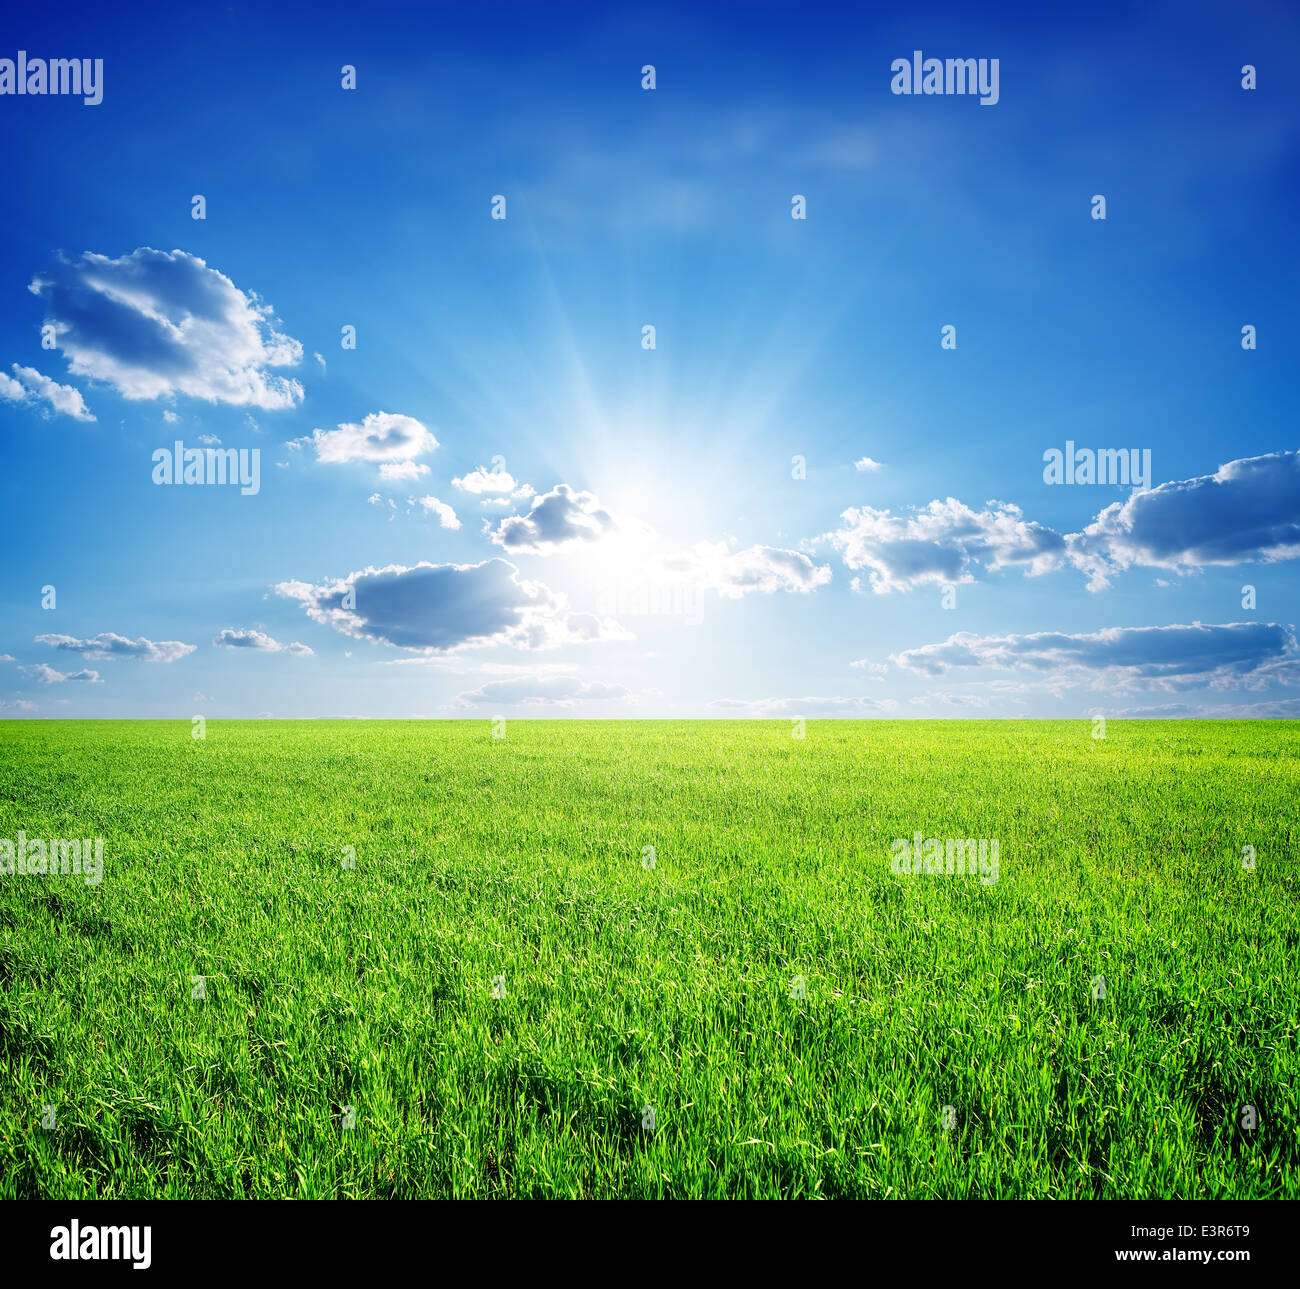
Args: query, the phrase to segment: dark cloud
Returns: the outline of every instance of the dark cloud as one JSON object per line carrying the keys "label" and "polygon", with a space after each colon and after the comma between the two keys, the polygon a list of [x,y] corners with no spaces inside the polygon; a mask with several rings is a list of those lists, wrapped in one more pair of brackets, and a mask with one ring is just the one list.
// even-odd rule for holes
{"label": "dark cloud", "polygon": [[1163,484],[1105,508],[1085,530],[1068,538],[1071,560],[1090,574],[1093,590],[1107,585],[1111,572],[1138,565],[1172,569],[1290,559],[1300,553],[1300,452],[1283,452],[1231,461],[1214,474]]}
{"label": "dark cloud", "polygon": [[1226,688],[1286,679],[1283,670],[1295,668],[1296,641],[1293,628],[1275,623],[1238,623],[1214,625],[1198,624],[1157,627],[1108,628],[1094,633],[1069,634],[1045,632],[1022,635],[984,636],[962,631],[944,641],[891,655],[897,665],[928,676],[940,676],[959,668],[1024,669],[1065,676],[1105,676],[1120,685],[1144,684],[1167,689],[1180,689],[1199,685]]}
{"label": "dark cloud", "polygon": [[411,567],[370,568],[318,586],[296,580],[279,584],[276,592],[302,603],[309,616],[344,633],[409,650],[445,652],[468,646],[500,644],[537,649],[601,639],[626,638],[617,625],[606,619],[566,612],[563,599],[538,582],[522,580],[515,565],[496,557],[474,565],[420,563]]}

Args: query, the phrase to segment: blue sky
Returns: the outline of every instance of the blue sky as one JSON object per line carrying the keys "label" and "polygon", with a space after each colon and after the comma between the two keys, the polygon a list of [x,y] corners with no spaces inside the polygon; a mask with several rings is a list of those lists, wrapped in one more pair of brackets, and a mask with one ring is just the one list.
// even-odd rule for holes
{"label": "blue sky", "polygon": [[[11,18],[0,58],[102,58],[102,99],[0,94],[8,173],[0,198],[0,422],[5,543],[0,716],[873,716],[1300,715],[1294,561],[1300,553],[1300,472],[1294,416],[1299,17],[1284,5],[1100,7],[1083,16],[939,6],[888,16],[848,8],[482,7],[315,6],[307,16],[243,4],[107,16],[74,6]],[[998,59],[999,98],[891,93],[893,61],[922,57]],[[155,484],[158,451],[183,446],[258,451],[258,487]],[[1066,447],[1150,451],[1147,485],[1044,482],[1044,454]]]}

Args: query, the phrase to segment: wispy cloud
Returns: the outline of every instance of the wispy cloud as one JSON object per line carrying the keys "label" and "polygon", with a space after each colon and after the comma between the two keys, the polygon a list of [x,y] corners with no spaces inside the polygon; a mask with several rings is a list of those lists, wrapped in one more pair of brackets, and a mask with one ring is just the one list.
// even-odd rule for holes
{"label": "wispy cloud", "polygon": [[35,369],[14,363],[12,367],[15,379],[0,372],[0,398],[17,403],[44,403],[51,409],[81,421],[93,422],[97,419],[86,406],[81,393],[76,388],[59,384]]}
{"label": "wispy cloud", "polygon": [[85,668],[74,672],[61,672],[45,663],[39,663],[23,669],[25,674],[29,675],[39,683],[45,685],[58,683],[71,682],[100,683],[102,679],[97,671]]}
{"label": "wispy cloud", "polygon": [[153,642],[143,637],[132,639],[108,631],[86,640],[63,634],[43,634],[35,637],[35,642],[50,645],[61,651],[77,653],[94,660],[108,659],[121,657],[137,659],[146,662],[173,662],[193,652],[197,646],[176,641]]}
{"label": "wispy cloud", "polygon": [[570,707],[580,702],[628,698],[629,690],[621,684],[582,680],[572,675],[533,674],[510,679],[488,682],[478,688],[458,695],[456,704],[463,707],[478,707],[488,705],[517,705]]}
{"label": "wispy cloud", "polygon": [[1141,686],[1175,690],[1197,687],[1233,688],[1274,679],[1291,684],[1297,656],[1294,628],[1275,623],[1236,623],[1213,625],[1199,624],[1109,628],[1090,633],[1038,633],[998,636],[959,632],[944,641],[891,654],[892,661],[904,669],[933,677],[968,668],[1025,669],[1064,678],[1105,683],[1117,687]]}
{"label": "wispy cloud", "polygon": [[261,652],[276,653],[285,652],[298,656],[312,656],[314,652],[308,645],[295,641],[287,644],[283,644],[267,634],[254,629],[239,629],[225,628],[212,640],[215,646],[234,649],[248,649]]}

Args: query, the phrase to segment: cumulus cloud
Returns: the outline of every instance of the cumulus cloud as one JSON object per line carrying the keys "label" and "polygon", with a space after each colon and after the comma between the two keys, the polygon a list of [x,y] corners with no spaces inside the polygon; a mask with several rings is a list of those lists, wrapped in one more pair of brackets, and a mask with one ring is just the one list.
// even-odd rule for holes
{"label": "cumulus cloud", "polygon": [[416,503],[423,509],[426,514],[438,516],[441,528],[452,530],[459,530],[461,526],[460,521],[452,507],[432,495],[416,498]]}
{"label": "cumulus cloud", "polygon": [[941,642],[890,655],[896,665],[934,678],[962,668],[1023,669],[1121,687],[1139,686],[1175,690],[1201,686],[1226,689],[1274,682],[1293,683],[1296,678],[1296,638],[1292,627],[1274,623],[1235,623],[1214,625],[1198,624],[1155,627],[1113,627],[1090,633],[1037,633],[1022,635],[984,636],[962,631]]}
{"label": "cumulus cloud", "polygon": [[513,515],[500,520],[491,536],[492,542],[513,553],[548,554],[583,543],[597,540],[617,530],[618,526],[609,512],[601,508],[598,498],[590,492],[576,491],[566,484],[559,484],[549,492],[534,498],[527,515]]}
{"label": "cumulus cloud", "polygon": [[45,403],[53,410],[86,422],[94,422],[96,418],[87,407],[79,390],[69,386],[61,385],[33,368],[21,366],[15,362],[12,366],[16,379],[0,373],[0,396],[9,401],[24,403]]}
{"label": "cumulus cloud", "polygon": [[892,699],[874,699],[863,697],[807,697],[803,698],[770,698],[749,700],[733,699],[714,699],[707,704],[710,709],[729,715],[763,717],[816,717],[847,717],[880,715],[895,711],[899,705]]}
{"label": "cumulus cloud", "polygon": [[281,643],[270,636],[254,629],[239,629],[225,628],[213,640],[214,646],[237,649],[249,649],[257,651],[276,653],[285,652],[298,656],[312,656],[314,652],[309,646],[297,641],[286,644]]}
{"label": "cumulus cloud", "polygon": [[73,387],[61,385],[33,368],[21,366],[15,362],[12,366],[16,379],[0,373],[0,396],[9,401],[30,404],[43,402],[51,409],[82,421],[92,422],[96,420],[84,403],[81,393]]}
{"label": "cumulus cloud", "polygon": [[[494,494],[510,494],[519,499],[535,495],[535,491],[530,485],[518,483],[511,474],[502,468],[492,468],[478,467],[465,475],[452,480],[453,486],[463,491],[480,496],[490,496]],[[500,497],[495,498],[500,503]]]}
{"label": "cumulus cloud", "polygon": [[972,582],[976,565],[993,570],[1020,565],[1031,575],[1045,572],[1061,563],[1066,540],[1053,530],[1024,519],[1020,508],[1009,503],[991,502],[978,512],[951,497],[908,515],[896,515],[887,509],[851,508],[842,513],[840,528],[824,537],[842,552],[845,564],[852,570],[867,570],[872,590],[879,594],[911,589],[926,583],[954,584]]}
{"label": "cumulus cloud", "polygon": [[115,259],[90,252],[75,260],[60,256],[50,271],[36,277],[28,288],[43,301],[59,347],[73,374],[107,382],[128,400],[153,399],[179,393],[208,401],[273,409],[292,407],[304,397],[300,383],[272,373],[267,369],[297,365],[303,356],[301,344],[278,330],[270,308],[194,255],[178,250],[168,252],[143,247]]}
{"label": "cumulus cloud", "polygon": [[1090,574],[1090,590],[1106,587],[1113,572],[1135,565],[1171,569],[1291,559],[1300,554],[1300,452],[1283,452],[1234,460],[1220,467],[1216,473],[1185,480],[1168,482],[1106,507],[1086,529],[1068,538],[1071,561]]}
{"label": "cumulus cloud", "polygon": [[173,662],[193,652],[196,646],[176,641],[153,642],[143,637],[135,640],[106,631],[88,639],[79,639],[65,634],[46,634],[35,636],[35,642],[50,645],[61,651],[76,653],[93,660],[101,660],[119,657],[135,658],[145,662]]}
{"label": "cumulus cloud", "polygon": [[730,543],[723,541],[718,543],[700,542],[688,550],[664,559],[664,568],[669,574],[681,576],[703,590],[715,590],[725,598],[738,599],[751,592],[769,594],[779,591],[806,593],[831,581],[831,567],[815,565],[808,556],[796,551],[760,545],[733,551]]}
{"label": "cumulus cloud", "polygon": [[624,685],[601,682],[588,682],[571,675],[536,674],[486,683],[477,689],[458,695],[456,702],[465,707],[518,704],[523,705],[569,707],[579,702],[628,698],[629,692]]}
{"label": "cumulus cloud", "polygon": [[850,570],[867,570],[872,590],[878,593],[912,589],[925,583],[973,582],[979,570],[1021,566],[1032,576],[1070,563],[1088,574],[1090,591],[1105,589],[1114,574],[1135,566],[1175,570],[1287,560],[1300,556],[1300,452],[1287,451],[1231,461],[1209,475],[1166,483],[1105,507],[1084,530],[1063,535],[1024,517],[1018,506],[991,501],[979,512],[950,497],[903,516],[865,506],[844,511],[840,528],[822,538],[838,548]]}
{"label": "cumulus cloud", "polygon": [[101,678],[98,672],[90,669],[82,669],[75,672],[60,672],[47,664],[39,663],[23,669],[24,673],[32,676],[39,684],[49,684],[69,682],[101,683]]}
{"label": "cumulus cloud", "polygon": [[366,569],[320,585],[290,580],[275,587],[279,594],[298,601],[312,619],[356,638],[365,638],[409,651],[443,653],[462,648],[501,644],[527,649],[545,649],[574,643],[631,638],[615,622],[591,614],[567,612],[564,599],[541,583],[521,579],[517,567],[500,557],[469,565],[420,563],[410,567],[397,565]]}
{"label": "cumulus cloud", "polygon": [[868,456],[863,456],[855,462],[855,469],[859,472],[875,472],[880,470],[884,467],[881,463]]}
{"label": "cumulus cloud", "polygon": [[[417,419],[403,415],[381,412],[366,415],[361,423],[342,423],[334,430],[315,429],[311,439],[318,460],[326,463],[371,462],[383,465],[400,466],[433,451],[439,446],[436,437]],[[400,474],[392,477],[414,477]]]}

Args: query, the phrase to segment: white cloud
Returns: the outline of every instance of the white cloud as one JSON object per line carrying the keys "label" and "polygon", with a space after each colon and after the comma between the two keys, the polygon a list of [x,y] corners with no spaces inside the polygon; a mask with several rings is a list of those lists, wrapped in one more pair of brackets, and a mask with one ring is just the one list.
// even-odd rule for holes
{"label": "white cloud", "polygon": [[65,414],[83,422],[93,422],[97,419],[86,406],[80,392],[73,387],[61,385],[33,368],[21,366],[16,363],[11,366],[18,379],[11,378],[0,372],[0,396],[10,401],[27,403],[44,402],[55,411]]}
{"label": "white cloud", "polygon": [[513,515],[500,520],[491,536],[491,541],[509,552],[548,555],[583,543],[595,541],[616,531],[618,526],[609,512],[601,508],[598,498],[590,492],[573,490],[568,484],[559,484],[548,493],[535,497],[527,515]]}
{"label": "white cloud", "polygon": [[894,699],[874,699],[863,697],[808,697],[804,698],[770,698],[750,700],[730,699],[717,699],[709,702],[708,707],[723,714],[757,717],[854,717],[883,715],[897,710],[898,704]]}
{"label": "white cloud", "polygon": [[864,456],[855,462],[855,469],[859,472],[876,472],[883,469],[883,464],[868,456]]}
{"label": "white cloud", "polygon": [[1037,523],[1024,520],[1019,506],[991,501],[983,511],[975,511],[951,497],[944,501],[932,500],[926,508],[905,516],[869,507],[851,508],[842,513],[842,527],[824,537],[842,552],[845,564],[852,570],[867,570],[872,590],[879,594],[912,589],[925,583],[955,584],[974,581],[973,566],[981,564],[993,570],[1015,565],[1024,566],[1028,574],[1040,574],[1060,565],[1066,543],[1060,534]]}
{"label": "white cloud", "polygon": [[911,697],[908,701],[911,705],[928,708],[939,706],[950,708],[959,708],[982,709],[987,707],[990,701],[990,697],[978,693],[943,691],[930,691]]}
{"label": "white cloud", "polygon": [[430,473],[430,467],[426,464],[408,461],[394,463],[390,462],[382,463],[379,468],[380,477],[389,480],[411,480],[421,477]]}
{"label": "white cloud", "polygon": [[153,642],[143,637],[133,640],[108,631],[88,639],[81,639],[61,634],[43,634],[35,637],[36,642],[50,645],[61,651],[77,653],[89,659],[99,660],[117,657],[130,657],[146,662],[173,662],[193,652],[196,646],[176,641]]}
{"label": "white cloud", "polygon": [[110,383],[125,399],[154,399],[179,393],[208,401],[273,409],[292,407],[304,397],[300,383],[271,373],[267,369],[296,365],[303,357],[300,343],[277,330],[270,308],[199,258],[179,250],[168,252],[143,247],[116,259],[89,252],[76,261],[60,257],[50,271],[35,278],[28,288],[46,303],[46,321],[54,325],[56,340],[73,374]]}
{"label": "white cloud", "polygon": [[969,583],[980,570],[1020,566],[1034,576],[1070,563],[1089,574],[1089,590],[1103,590],[1116,572],[1136,566],[1182,571],[1252,562],[1273,562],[1300,557],[1300,452],[1286,451],[1228,462],[1211,475],[1165,483],[1105,507],[1084,530],[1064,535],[1024,517],[1019,507],[991,501],[979,512],[950,497],[903,516],[865,506],[844,511],[840,528],[822,537],[840,550],[850,570],[867,570],[873,592],[909,590],[926,583]]}
{"label": "white cloud", "polygon": [[319,461],[327,463],[342,463],[360,461],[390,464],[402,464],[433,451],[439,446],[436,437],[419,421],[412,417],[380,411],[366,415],[362,423],[342,423],[334,430],[315,429],[311,439]]}
{"label": "white cloud", "polygon": [[629,691],[621,684],[583,681],[574,675],[535,674],[489,682],[476,689],[458,695],[456,702],[461,707],[476,707],[486,705],[515,705],[570,707],[579,702],[585,702],[629,698]]}
{"label": "white cloud", "polygon": [[870,676],[874,678],[883,678],[888,672],[888,665],[865,659],[852,660],[849,665],[853,668],[865,671]]}
{"label": "white cloud", "polygon": [[236,649],[248,649],[256,651],[276,653],[285,652],[298,656],[313,656],[314,652],[310,647],[300,642],[295,641],[286,645],[263,633],[254,629],[240,629],[224,628],[213,641],[214,646]]}
{"label": "white cloud", "polygon": [[50,684],[68,682],[102,683],[98,672],[90,669],[84,669],[74,672],[60,672],[44,663],[39,663],[29,667],[23,668],[24,674],[30,675],[40,684]]}
{"label": "white cloud", "polygon": [[490,469],[479,467],[465,475],[452,480],[453,486],[461,490],[475,495],[492,494],[507,494],[515,492],[519,486],[511,474],[503,469]]}
{"label": "white cloud", "polygon": [[664,559],[664,567],[669,574],[681,576],[702,590],[715,590],[724,598],[737,599],[751,592],[770,594],[779,591],[807,593],[830,581],[832,574],[829,565],[818,566],[806,555],[796,551],[760,545],[733,551],[725,540],[715,543],[703,541],[688,550]]}
{"label": "white cloud", "polygon": [[428,514],[436,515],[439,519],[442,528],[452,530],[460,530],[461,524],[453,508],[432,495],[422,497],[417,499],[417,504]]}

